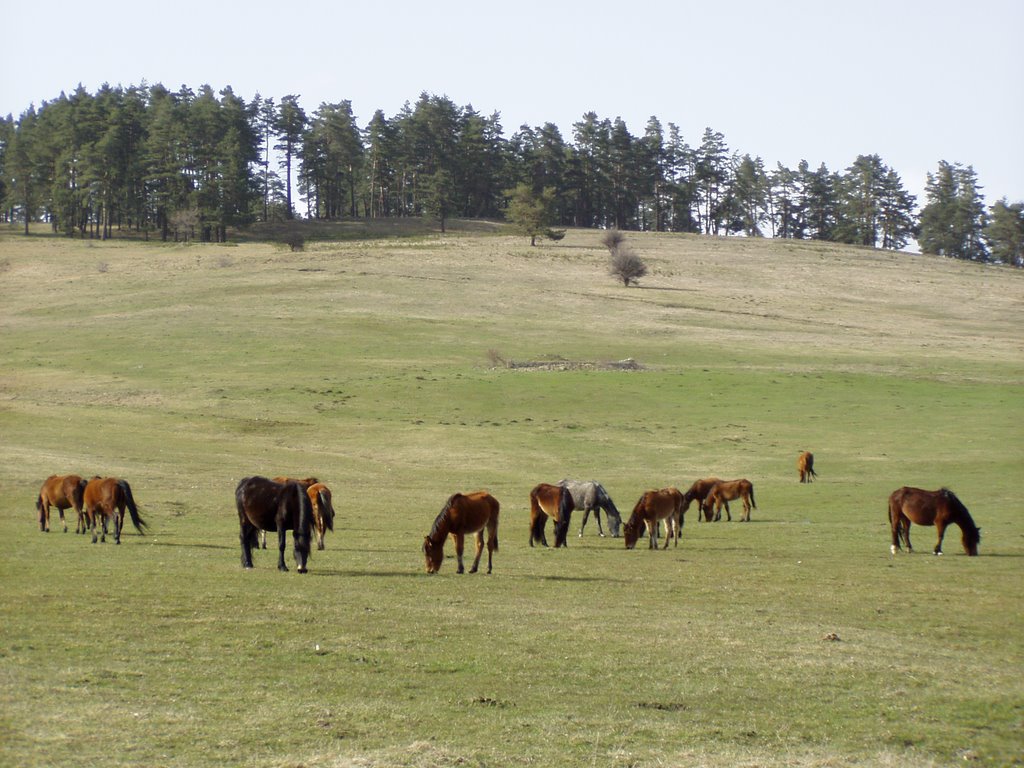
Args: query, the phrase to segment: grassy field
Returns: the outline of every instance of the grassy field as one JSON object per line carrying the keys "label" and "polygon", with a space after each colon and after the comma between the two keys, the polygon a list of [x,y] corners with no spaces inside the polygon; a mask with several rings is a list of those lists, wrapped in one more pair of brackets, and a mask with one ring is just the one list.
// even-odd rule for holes
{"label": "grassy field", "polygon": [[[274,768],[434,766],[920,766],[1024,764],[1024,533],[1019,485],[1024,465],[1024,277],[1019,271],[824,244],[630,233],[628,240],[651,268],[640,287],[624,288],[607,275],[598,232],[571,231],[562,242],[531,248],[525,239],[477,225],[445,235],[358,230],[295,253],[255,242],[232,246],[87,242],[0,232],[0,585],[0,766],[268,766]],[[644,490],[713,475],[751,478],[759,504],[751,523],[698,523],[691,513],[677,549],[624,551],[621,539],[599,538],[593,523],[561,551],[528,547],[528,492],[535,483],[570,477],[600,480],[625,513]],[[338,524],[305,576],[275,571],[275,553],[259,552],[253,572],[241,569],[233,489],[250,474],[316,475],[333,489]],[[151,533],[95,546],[73,533],[39,533],[33,503],[43,477],[73,472],[129,479]],[[456,576],[451,552],[438,576],[424,574],[421,540],[450,492],[488,488],[503,504],[494,575]],[[967,558],[952,528],[942,558],[931,556],[934,529],[913,529],[917,554],[890,557],[885,498],[902,484],[955,489],[982,529],[981,557]],[[799,485],[794,460],[803,448],[815,452],[818,483]]]}

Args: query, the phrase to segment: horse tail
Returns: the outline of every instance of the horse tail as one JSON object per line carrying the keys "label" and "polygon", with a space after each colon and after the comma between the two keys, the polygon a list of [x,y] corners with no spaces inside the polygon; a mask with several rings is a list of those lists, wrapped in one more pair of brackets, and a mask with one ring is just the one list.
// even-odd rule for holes
{"label": "horse tail", "polygon": [[531,498],[531,532],[530,545],[543,541],[543,531],[546,520],[546,515],[539,508],[539,504],[535,498]]}
{"label": "horse tail", "polygon": [[498,526],[500,510],[500,504],[497,499],[490,497],[493,501],[493,512],[492,516],[493,524],[493,530],[492,547],[493,551],[498,551],[499,546],[498,541]]}
{"label": "horse tail", "polygon": [[317,494],[319,508],[321,516],[328,530],[333,531],[334,512],[331,500],[326,491],[321,489]]}
{"label": "horse tail", "polygon": [[124,494],[126,505],[131,517],[133,523],[140,535],[145,535],[145,531],[148,527],[144,520],[141,518],[130,487],[127,481],[120,479],[116,482]]}
{"label": "horse tail", "polygon": [[757,509],[757,505],[754,496],[754,489],[753,484],[751,484],[750,489],[750,493],[751,503],[754,509]]}

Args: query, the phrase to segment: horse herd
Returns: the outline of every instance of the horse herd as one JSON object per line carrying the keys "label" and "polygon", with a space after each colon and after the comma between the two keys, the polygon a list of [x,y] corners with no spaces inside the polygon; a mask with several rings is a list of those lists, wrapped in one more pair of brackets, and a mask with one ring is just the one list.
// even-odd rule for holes
{"label": "horse herd", "polygon": [[[674,486],[646,491],[640,496],[625,524],[607,491],[599,482],[564,479],[556,484],[540,483],[530,491],[529,546],[548,546],[545,530],[549,518],[554,522],[554,547],[566,547],[572,511],[583,511],[579,537],[593,512],[600,536],[605,536],[599,513],[604,510],[609,533],[615,538],[621,534],[627,549],[633,549],[646,530],[650,550],[656,548],[661,524],[665,524],[664,548],[678,543],[685,515],[694,501],[698,502],[698,521],[720,521],[723,508],[731,522],[730,501],[742,500],[741,521],[750,521],[751,509],[757,509],[752,482],[746,479],[725,481],[710,476],[696,481],[684,493]],[[333,530],[334,512],[330,488],[314,477],[303,478],[253,476],[239,481],[234,495],[239,519],[242,567],[253,568],[252,550],[266,545],[266,531],[278,532],[278,570],[288,571],[284,558],[287,531],[292,531],[297,572],[306,573],[312,538],[316,537],[318,549],[323,550],[325,531]],[[36,501],[40,531],[49,531],[50,507],[56,507],[66,533],[65,509],[74,508],[78,515],[77,533],[92,532],[92,542],[105,541],[109,521],[113,520],[115,542],[119,544],[126,509],[140,535],[146,530],[127,481],[114,477],[85,479],[77,475],[51,476],[44,481]],[[463,553],[466,536],[475,536],[475,557],[469,573],[477,572],[483,551],[485,531],[488,556],[487,572],[492,573],[493,553],[497,551],[500,504],[487,490],[450,495],[423,541],[426,572],[435,573],[442,567],[444,542],[450,537],[455,545],[458,573],[464,573]],[[890,494],[888,510],[893,554],[904,547],[911,552],[910,525],[936,526],[938,538],[933,553],[940,556],[945,529],[952,523],[961,527],[963,547],[968,555],[977,555],[981,532],[956,494],[944,487],[934,492],[905,486]],[[804,451],[797,460],[800,483],[810,483],[816,476],[811,453]]]}

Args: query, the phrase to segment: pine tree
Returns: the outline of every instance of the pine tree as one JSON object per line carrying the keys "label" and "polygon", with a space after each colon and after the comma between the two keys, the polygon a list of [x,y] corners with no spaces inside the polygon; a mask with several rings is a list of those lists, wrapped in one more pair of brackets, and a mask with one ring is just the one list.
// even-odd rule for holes
{"label": "pine tree", "polygon": [[991,208],[984,235],[994,260],[1024,268],[1024,202],[1009,204],[1005,197],[995,203]]}
{"label": "pine tree", "polygon": [[293,165],[301,149],[301,142],[307,123],[307,115],[298,103],[298,95],[288,95],[283,97],[279,105],[274,127],[279,143],[275,144],[274,149],[284,154],[279,166],[284,170],[286,197],[286,219],[293,219],[295,215],[292,193],[292,177]]}
{"label": "pine tree", "polygon": [[926,203],[920,214],[918,242],[923,252],[963,259],[983,260],[987,255],[982,237],[986,219],[983,200],[972,167],[940,161],[937,173],[928,173],[925,191]]}

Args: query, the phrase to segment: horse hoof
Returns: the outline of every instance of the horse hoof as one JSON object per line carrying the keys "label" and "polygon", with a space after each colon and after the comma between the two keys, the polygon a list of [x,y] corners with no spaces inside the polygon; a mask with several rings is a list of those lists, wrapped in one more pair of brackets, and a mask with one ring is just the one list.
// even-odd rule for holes
{"label": "horse hoof", "polygon": [[306,568],[300,568],[296,571],[300,574],[304,574],[308,572]]}

